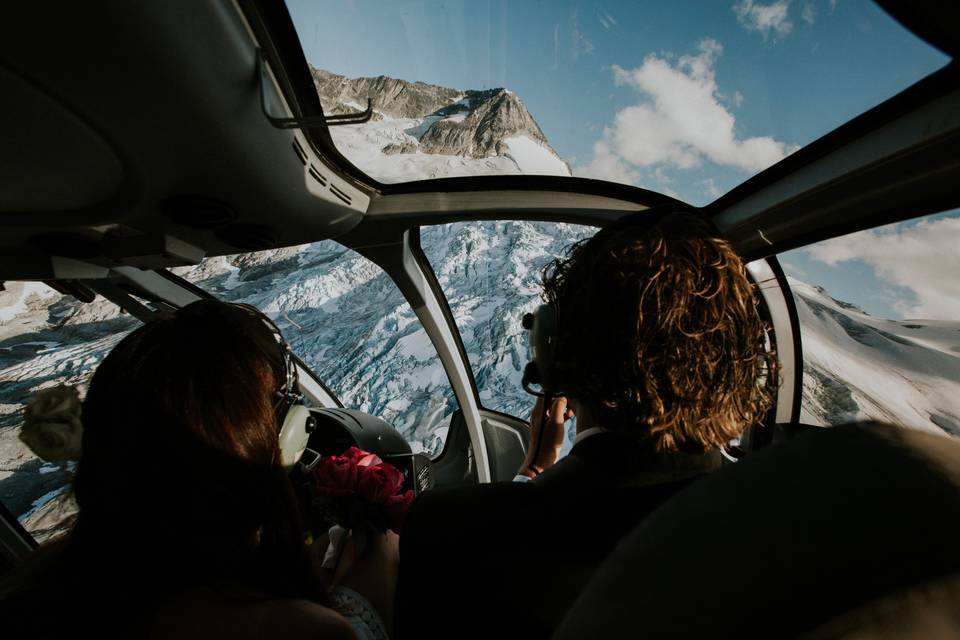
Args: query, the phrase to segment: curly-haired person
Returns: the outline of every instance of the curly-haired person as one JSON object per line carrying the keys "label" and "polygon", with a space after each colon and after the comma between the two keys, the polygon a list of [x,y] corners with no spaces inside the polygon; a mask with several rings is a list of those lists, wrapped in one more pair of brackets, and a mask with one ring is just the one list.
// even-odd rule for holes
{"label": "curly-haired person", "polygon": [[564,419],[577,415],[577,434],[573,447],[596,435],[607,434],[620,447],[642,454],[646,462],[629,469],[629,475],[683,474],[719,463],[719,449],[762,420],[772,404],[777,362],[765,344],[766,329],[757,312],[758,301],[741,259],[706,220],[692,213],[653,214],[649,223],[638,213],[570,247],[566,256],[549,263],[543,274],[544,297],[559,317],[555,359],[551,367],[551,382],[567,396],[555,399],[547,412],[538,402],[532,417],[532,444],[520,474],[531,479],[555,464],[562,444]]}
{"label": "curly-haired person", "polygon": [[[439,556],[429,575],[430,582],[450,586],[430,599],[430,612],[442,611],[453,620],[471,617],[471,637],[548,637],[596,568],[623,535],[673,494],[720,466],[722,447],[764,418],[773,405],[778,371],[758,309],[758,298],[741,259],[708,221],[693,212],[637,213],[604,228],[591,238],[576,244],[543,271],[543,297],[556,314],[555,356],[537,365],[548,367],[551,390],[562,394],[547,409],[539,399],[532,414],[530,442],[516,481],[425,493],[411,508],[401,546],[398,631],[414,627],[424,614],[414,596],[424,588],[422,575],[408,569]],[[575,415],[577,432],[568,455],[559,460],[566,422]],[[496,616],[471,616],[470,604],[479,601]],[[464,563],[492,570],[462,575]]]}

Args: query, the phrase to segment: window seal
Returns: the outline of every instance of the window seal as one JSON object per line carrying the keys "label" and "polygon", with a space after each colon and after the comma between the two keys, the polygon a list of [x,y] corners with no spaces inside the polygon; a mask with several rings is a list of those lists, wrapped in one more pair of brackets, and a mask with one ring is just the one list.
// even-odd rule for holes
{"label": "window seal", "polygon": [[31,553],[40,546],[34,538],[22,525],[2,501],[0,501],[0,549],[0,553],[8,561],[10,565],[15,566]]}

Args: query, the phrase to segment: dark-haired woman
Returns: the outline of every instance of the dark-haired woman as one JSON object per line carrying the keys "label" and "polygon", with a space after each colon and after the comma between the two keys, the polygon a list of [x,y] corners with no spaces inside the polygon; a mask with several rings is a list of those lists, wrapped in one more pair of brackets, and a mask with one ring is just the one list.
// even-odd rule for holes
{"label": "dark-haired woman", "polygon": [[[97,368],[82,408],[82,453],[75,479],[75,493],[80,509],[74,529],[43,562],[47,569],[26,567],[28,576],[3,603],[4,626],[35,638],[87,631],[98,637],[230,637],[352,638],[355,634],[344,617],[326,605],[328,598],[306,547],[293,488],[281,458],[277,394],[285,389],[288,365],[278,337],[261,315],[244,307],[203,300],[143,326],[122,340]],[[350,590],[351,605],[379,602],[387,620],[396,570],[396,538],[375,537],[342,584],[366,591],[366,598]]]}

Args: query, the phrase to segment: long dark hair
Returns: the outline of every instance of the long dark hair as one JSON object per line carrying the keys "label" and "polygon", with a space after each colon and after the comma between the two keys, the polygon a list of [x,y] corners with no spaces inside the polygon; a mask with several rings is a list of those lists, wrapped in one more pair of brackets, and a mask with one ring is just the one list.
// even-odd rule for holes
{"label": "long dark hair", "polygon": [[284,384],[284,363],[276,338],[259,316],[244,308],[215,301],[200,301],[141,327],[122,340],[101,363],[93,377],[83,408],[83,453],[74,482],[80,511],[61,564],[79,610],[85,597],[100,598],[106,588],[114,607],[127,607],[128,617],[148,618],[151,605],[193,586],[241,583],[269,596],[322,598],[307,558],[297,504],[290,481],[281,464],[273,396]]}

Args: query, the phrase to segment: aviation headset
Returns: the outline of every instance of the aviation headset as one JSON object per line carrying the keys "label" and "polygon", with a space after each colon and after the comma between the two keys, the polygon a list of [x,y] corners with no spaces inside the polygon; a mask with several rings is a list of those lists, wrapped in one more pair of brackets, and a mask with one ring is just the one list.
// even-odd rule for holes
{"label": "aviation headset", "polygon": [[[358,411],[339,408],[317,409],[315,414],[304,405],[304,398],[299,389],[299,381],[296,361],[291,349],[274,322],[254,306],[241,303],[233,303],[263,322],[276,338],[284,368],[283,387],[275,392],[274,409],[280,429],[278,436],[283,466],[294,475],[303,478],[321,459],[321,453],[308,448],[310,435],[318,429],[318,419],[323,420],[326,433],[346,435],[350,445],[373,451],[402,471],[405,479],[405,485],[418,494],[434,485],[429,457],[412,453],[409,444],[393,426],[381,419]],[[342,450],[343,442],[338,442],[338,449]],[[324,437],[327,444],[334,442]]]}
{"label": "aviation headset", "polygon": [[[532,360],[525,366],[521,381],[524,390],[533,395],[548,399],[566,394],[564,390],[559,387],[557,377],[558,342],[560,335],[561,314],[557,301],[540,305],[532,312],[524,315],[522,321],[523,328],[530,332],[529,341]],[[646,229],[652,229],[668,215],[676,213],[694,213],[694,210],[679,204],[669,204],[655,207],[627,215],[601,229],[591,240],[634,227]],[[719,237],[719,232],[708,219],[703,219]],[[540,385],[541,391],[533,390],[530,385]]]}
{"label": "aviation headset", "polygon": [[254,306],[242,303],[232,304],[246,311],[263,322],[274,336],[277,342],[284,368],[284,380],[283,387],[274,393],[274,411],[280,426],[278,437],[282,464],[288,471],[295,467],[307,449],[310,434],[318,428],[316,420],[304,403],[303,396],[299,389],[299,380],[297,366],[292,352],[276,324],[267,316]]}

